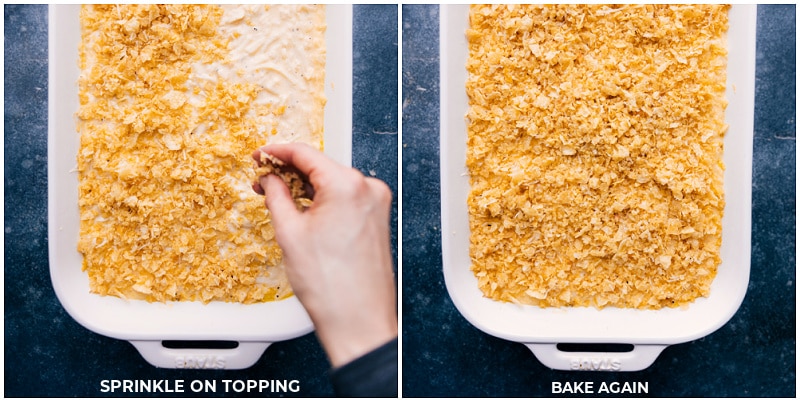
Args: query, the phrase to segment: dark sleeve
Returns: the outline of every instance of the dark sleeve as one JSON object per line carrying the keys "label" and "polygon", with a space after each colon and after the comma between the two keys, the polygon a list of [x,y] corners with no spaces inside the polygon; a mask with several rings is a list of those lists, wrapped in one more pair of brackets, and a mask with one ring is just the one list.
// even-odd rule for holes
{"label": "dark sleeve", "polygon": [[346,364],[331,371],[330,375],[334,390],[337,396],[342,397],[398,397],[398,358],[397,337],[389,342]]}

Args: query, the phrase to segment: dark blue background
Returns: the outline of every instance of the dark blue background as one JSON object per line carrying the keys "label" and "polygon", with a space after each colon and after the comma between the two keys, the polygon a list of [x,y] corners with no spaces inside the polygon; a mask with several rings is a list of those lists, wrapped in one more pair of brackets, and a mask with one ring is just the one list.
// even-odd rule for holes
{"label": "dark blue background", "polygon": [[[334,395],[328,379],[328,361],[313,334],[271,345],[254,367],[239,371],[206,371],[158,369],[147,364],[130,343],[101,336],[81,327],[65,312],[56,298],[49,277],[47,243],[47,153],[48,33],[47,6],[4,5],[5,94],[4,99],[5,261],[5,396],[101,397],[100,382],[105,379],[181,379],[185,381],[187,396],[194,395],[187,386],[194,379],[216,380],[220,392],[223,379],[295,379],[300,381],[301,392],[284,395],[313,397]],[[397,6],[356,5],[353,9],[353,166],[366,173],[387,181],[397,198],[398,64]],[[393,226],[397,225],[397,202],[395,198],[392,216]],[[397,243],[397,229],[392,230],[393,243]],[[280,394],[264,393],[263,396],[276,396]]]}
{"label": "dark blue background", "polygon": [[648,381],[650,396],[726,397],[795,396],[796,281],[795,277],[796,133],[796,69],[795,6],[758,6],[755,130],[753,176],[751,276],[748,293],[738,313],[722,329],[697,341],[668,347],[648,370],[632,373],[567,372],[550,370],[539,363],[525,346],[486,335],[469,324],[454,307],[447,294],[442,275],[439,193],[439,96],[438,7],[429,5],[402,5],[403,118],[402,122],[403,248],[403,346],[402,350],[403,392],[404,396],[526,396],[551,396],[551,381],[594,381],[596,389],[602,381]]}

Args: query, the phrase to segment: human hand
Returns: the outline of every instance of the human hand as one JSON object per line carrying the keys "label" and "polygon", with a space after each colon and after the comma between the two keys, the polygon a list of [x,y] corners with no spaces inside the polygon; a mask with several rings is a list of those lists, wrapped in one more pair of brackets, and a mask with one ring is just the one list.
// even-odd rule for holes
{"label": "human hand", "polygon": [[260,177],[253,189],[265,195],[265,203],[271,214],[277,242],[281,246],[288,279],[296,295],[311,317],[320,341],[334,367],[340,366],[397,337],[396,299],[389,234],[389,223],[392,194],[387,185],[378,179],[366,177],[355,169],[342,166],[311,147],[303,144],[275,144],[266,146],[253,153],[253,157],[258,163],[262,151],[275,157],[306,175],[314,191],[313,204],[304,211],[298,211],[287,186],[280,178],[272,174]]}

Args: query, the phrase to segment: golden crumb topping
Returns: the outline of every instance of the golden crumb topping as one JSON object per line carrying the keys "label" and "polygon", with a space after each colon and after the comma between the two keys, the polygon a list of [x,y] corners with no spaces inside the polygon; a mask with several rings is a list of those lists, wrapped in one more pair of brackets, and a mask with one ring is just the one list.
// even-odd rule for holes
{"label": "golden crumb topping", "polygon": [[542,306],[608,306],[649,309],[684,306],[701,296],[707,296],[720,261],[721,221],[724,206],[722,153],[725,109],[727,5],[472,5],[470,11],[468,78],[466,86],[469,99],[467,163],[471,185],[468,203],[470,221],[472,269],[485,296],[497,300]]}
{"label": "golden crumb topping", "polygon": [[[302,136],[291,137],[321,149],[324,99],[324,6],[305,6],[292,10],[305,27],[287,27],[271,32],[256,25],[258,15],[274,12],[280,6],[260,6],[243,9],[210,5],[86,5],[81,8],[80,89],[78,170],[79,174],[80,238],[78,247],[94,293],[151,301],[224,301],[250,303],[287,298],[292,293],[281,264],[282,255],[261,196],[251,191],[250,184],[255,178],[252,150],[277,139],[276,129],[295,105],[289,93],[276,93],[270,83],[247,77],[276,75],[311,93],[302,110],[315,125]],[[294,75],[291,58],[267,60],[269,65],[243,64],[231,52],[236,47],[260,49],[260,43],[294,31],[309,54],[302,67],[308,78]]]}

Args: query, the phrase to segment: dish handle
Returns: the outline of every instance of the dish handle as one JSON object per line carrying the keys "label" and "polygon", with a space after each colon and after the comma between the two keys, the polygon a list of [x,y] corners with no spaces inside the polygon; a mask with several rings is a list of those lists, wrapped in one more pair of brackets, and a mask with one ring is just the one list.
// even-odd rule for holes
{"label": "dish handle", "polygon": [[161,368],[184,369],[227,369],[234,370],[247,368],[255,364],[264,352],[272,343],[268,342],[254,342],[250,341],[240,342],[233,348],[166,348],[160,340],[130,340],[131,344],[135,347],[146,361],[154,366]]}
{"label": "dish handle", "polygon": [[560,370],[587,371],[637,371],[645,369],[652,364],[667,345],[651,344],[636,344],[631,351],[619,352],[563,351],[558,348],[556,343],[525,343],[539,361],[549,368]]}

